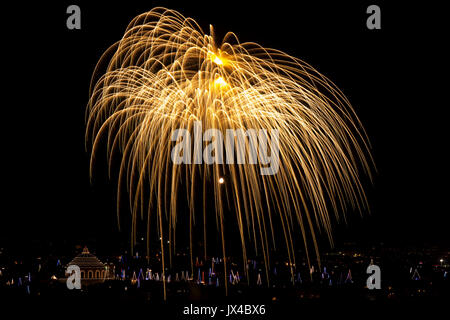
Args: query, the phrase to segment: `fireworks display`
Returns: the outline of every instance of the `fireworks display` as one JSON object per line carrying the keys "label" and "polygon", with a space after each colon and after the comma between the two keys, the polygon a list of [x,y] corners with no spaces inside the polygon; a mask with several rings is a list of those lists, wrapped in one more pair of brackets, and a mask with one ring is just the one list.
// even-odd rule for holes
{"label": "fireworks display", "polygon": [[[152,232],[150,217],[156,215],[156,229],[161,240],[163,272],[167,253],[171,256],[176,248],[176,228],[189,228],[192,260],[192,234],[195,221],[203,221],[204,252],[207,256],[206,202],[212,202],[217,224],[212,223],[207,227],[217,227],[223,256],[226,257],[225,221],[235,219],[244,261],[250,248],[263,257],[266,266],[270,265],[270,252],[280,238],[289,260],[295,265],[294,238],[302,236],[309,260],[308,247],[312,246],[317,256],[317,233],[323,231],[332,243],[332,214],[339,220],[348,207],[359,211],[368,207],[361,180],[360,170],[370,177],[372,164],[367,138],[361,124],[343,93],[329,80],[303,61],[277,50],[265,48],[255,43],[240,43],[236,35],[229,32],[219,42],[211,28],[207,35],[196,22],[172,10],[156,8],[135,18],[129,25],[122,39],[104,53],[94,73],[87,113],[87,143],[92,144],[91,175],[97,150],[106,142],[110,169],[116,154],[120,156],[118,202],[123,200],[121,185],[127,188],[132,216],[132,238],[136,238],[136,226],[140,216],[148,218],[148,233]],[[181,128],[193,133],[194,123],[200,121],[204,130],[217,129],[223,132],[228,129],[278,130],[279,171],[273,175],[260,175],[260,166],[249,162],[242,164],[213,163],[174,164],[171,155],[175,142],[171,140],[173,131]],[[181,192],[189,207],[188,225],[176,224],[181,210],[177,205]],[[267,140],[272,141],[273,137],[267,133]],[[244,145],[250,148],[250,140]]]}

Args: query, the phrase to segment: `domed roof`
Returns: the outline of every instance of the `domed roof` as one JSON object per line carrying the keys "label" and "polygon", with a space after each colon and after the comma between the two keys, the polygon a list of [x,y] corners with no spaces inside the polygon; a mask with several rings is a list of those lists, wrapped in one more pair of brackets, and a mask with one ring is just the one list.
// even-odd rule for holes
{"label": "domed roof", "polygon": [[104,268],[105,266],[96,256],[90,253],[87,247],[84,247],[82,253],[75,257],[68,265],[76,265],[80,267],[81,268]]}

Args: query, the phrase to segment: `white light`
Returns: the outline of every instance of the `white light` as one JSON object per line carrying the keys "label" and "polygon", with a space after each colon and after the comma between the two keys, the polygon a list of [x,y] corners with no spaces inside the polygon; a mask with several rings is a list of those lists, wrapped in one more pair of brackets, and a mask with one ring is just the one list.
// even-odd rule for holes
{"label": "white light", "polygon": [[215,85],[222,88],[227,86],[227,82],[225,81],[223,77],[218,77],[214,82]]}
{"label": "white light", "polygon": [[223,177],[220,177],[218,181],[219,181],[220,184],[223,184],[225,180],[224,179]]}
{"label": "white light", "polygon": [[214,60],[213,60],[216,64],[221,65],[223,65],[223,62],[219,57],[215,56]]}

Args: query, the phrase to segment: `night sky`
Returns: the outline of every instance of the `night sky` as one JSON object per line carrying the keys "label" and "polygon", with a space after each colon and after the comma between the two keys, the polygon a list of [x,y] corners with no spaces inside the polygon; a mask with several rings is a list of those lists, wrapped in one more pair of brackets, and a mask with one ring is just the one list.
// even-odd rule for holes
{"label": "night sky", "polygon": [[[441,20],[434,14],[438,9],[410,5],[408,1],[400,1],[395,5],[382,1],[316,1],[312,4],[302,1],[257,2],[243,6],[244,1],[208,1],[206,6],[185,0],[181,4],[157,1],[126,1],[121,3],[80,1],[74,0],[51,4],[21,5],[5,13],[2,50],[5,55],[3,59],[2,147],[3,181],[0,239],[3,243],[25,245],[37,240],[61,241],[66,240],[83,242],[93,239],[106,243],[118,240],[115,205],[115,186],[106,178],[106,167],[99,169],[92,184],[89,180],[89,156],[84,146],[85,110],[89,96],[89,83],[95,64],[104,50],[121,38],[128,23],[135,16],[159,5],[178,10],[187,17],[193,17],[206,32],[212,23],[219,37],[229,31],[235,32],[242,42],[253,41],[265,46],[280,49],[309,63],[334,82],[346,94],[367,130],[377,168],[373,185],[365,181],[372,213],[350,214],[347,225],[336,226],[337,245],[345,241],[379,241],[395,245],[449,242],[448,175],[446,150],[448,145],[444,113],[448,104],[440,75],[444,72],[443,43],[448,32],[438,24]],[[366,29],[366,7],[371,4],[379,4],[382,12],[382,30]],[[80,4],[82,15],[82,30],[66,29],[66,8],[71,4]]]}

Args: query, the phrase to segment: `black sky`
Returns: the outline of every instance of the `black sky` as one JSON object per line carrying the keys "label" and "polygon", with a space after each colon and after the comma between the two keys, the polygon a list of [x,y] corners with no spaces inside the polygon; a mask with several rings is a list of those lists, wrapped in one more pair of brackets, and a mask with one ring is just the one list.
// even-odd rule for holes
{"label": "black sky", "polygon": [[[157,1],[128,1],[117,4],[73,0],[52,5],[42,4],[24,5],[10,10],[3,22],[7,22],[3,42],[3,127],[3,198],[0,241],[26,244],[32,240],[97,239],[108,242],[117,238],[114,185],[108,182],[104,172],[97,173],[93,185],[89,180],[89,156],[84,147],[84,113],[88,98],[90,77],[101,53],[121,37],[128,23],[133,17],[158,5],[176,9],[185,15],[196,19],[205,30],[213,23],[218,36],[232,30],[244,41],[251,41],[282,50],[307,62],[331,79],[348,97],[365,127],[371,142],[378,171],[373,186],[366,184],[370,197],[371,215],[351,216],[347,226],[338,226],[336,234],[338,241],[350,240],[363,241],[374,240],[392,243],[430,243],[448,242],[449,209],[447,204],[448,178],[446,150],[448,146],[444,112],[448,104],[440,75],[446,67],[443,45],[449,31],[441,26],[437,7],[412,5],[406,0],[395,5],[382,1],[315,1],[311,3],[304,1],[281,1],[248,3],[241,1],[209,1],[204,4],[185,1],[180,4]],[[379,4],[382,11],[382,29],[373,31],[365,27],[366,9],[369,4]],[[71,4],[79,4],[82,11],[82,30],[66,30],[66,7]]]}

